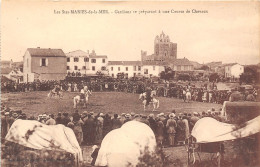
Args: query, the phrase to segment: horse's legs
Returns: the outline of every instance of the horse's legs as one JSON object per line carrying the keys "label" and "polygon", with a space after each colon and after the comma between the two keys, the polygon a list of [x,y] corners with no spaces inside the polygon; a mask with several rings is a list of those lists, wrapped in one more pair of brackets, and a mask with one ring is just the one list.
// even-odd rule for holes
{"label": "horse's legs", "polygon": [[74,109],[78,108],[77,107],[77,101],[76,97],[73,98],[74,104]]}
{"label": "horse's legs", "polygon": [[153,111],[155,111],[156,107],[156,103],[154,101],[153,103]]}

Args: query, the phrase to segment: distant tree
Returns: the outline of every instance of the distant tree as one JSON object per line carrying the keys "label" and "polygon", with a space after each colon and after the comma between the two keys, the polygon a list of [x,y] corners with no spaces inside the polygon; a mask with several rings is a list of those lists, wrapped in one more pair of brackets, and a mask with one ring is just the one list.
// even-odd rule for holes
{"label": "distant tree", "polygon": [[103,76],[105,74],[101,71],[97,71],[96,74],[96,75]]}
{"label": "distant tree", "polygon": [[174,79],[175,73],[170,67],[167,67],[164,72],[163,70],[159,75],[160,75],[160,79],[162,79],[166,81],[169,80]]}
{"label": "distant tree", "polygon": [[179,80],[186,81],[190,81],[191,79],[190,75],[188,74],[180,74],[177,79]]}
{"label": "distant tree", "polygon": [[197,69],[200,70],[209,71],[210,68],[206,65],[204,65],[201,67]]}
{"label": "distant tree", "polygon": [[212,82],[218,82],[220,80],[220,76],[216,73],[214,73],[209,76],[209,81]]}
{"label": "distant tree", "polygon": [[255,76],[250,73],[242,73],[240,76],[240,80],[239,78],[240,83],[252,83],[253,81],[254,79],[255,81]]}

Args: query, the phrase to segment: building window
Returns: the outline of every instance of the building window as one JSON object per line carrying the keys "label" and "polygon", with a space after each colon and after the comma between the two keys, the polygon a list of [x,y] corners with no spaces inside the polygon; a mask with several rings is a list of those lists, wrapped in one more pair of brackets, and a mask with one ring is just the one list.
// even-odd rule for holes
{"label": "building window", "polygon": [[134,78],[136,75],[136,73],[133,73]]}
{"label": "building window", "polygon": [[74,62],[78,62],[79,60],[79,58],[74,58]]}
{"label": "building window", "polygon": [[136,71],[136,66],[134,66],[134,71]]}
{"label": "building window", "polygon": [[95,71],[95,66],[92,66],[92,71]]}
{"label": "building window", "polygon": [[181,71],[181,66],[177,66],[177,70],[180,71]]}
{"label": "building window", "polygon": [[40,66],[47,66],[48,64],[47,59],[46,58],[42,58],[40,61]]}
{"label": "building window", "polygon": [[91,59],[91,63],[96,63],[96,59]]}
{"label": "building window", "polygon": [[102,71],[105,71],[106,69],[105,65],[104,67],[103,65],[101,68]]}
{"label": "building window", "polygon": [[84,62],[89,62],[89,58],[84,58]]}
{"label": "building window", "polygon": [[74,66],[74,70],[78,70],[78,67],[76,66]]}
{"label": "building window", "polygon": [[138,66],[138,71],[141,71],[141,66]]}
{"label": "building window", "polygon": [[67,66],[67,70],[70,70],[70,66]]}
{"label": "building window", "polygon": [[118,67],[118,71],[120,71],[120,67]]}
{"label": "building window", "polygon": [[128,67],[126,67],[126,71],[128,71]]}
{"label": "building window", "polygon": [[70,57],[68,57],[67,60],[67,62],[70,62]]}
{"label": "building window", "polygon": [[111,67],[111,71],[113,71],[113,67]]}
{"label": "building window", "polygon": [[155,66],[153,66],[153,70],[155,70]]}
{"label": "building window", "polygon": [[113,79],[114,78],[114,74],[112,74]]}
{"label": "building window", "polygon": [[102,63],[105,63],[105,59],[102,59]]}
{"label": "building window", "polygon": [[148,69],[144,69],[144,74],[148,74]]}
{"label": "building window", "polygon": [[85,70],[86,70],[86,66],[82,66],[82,69]]}

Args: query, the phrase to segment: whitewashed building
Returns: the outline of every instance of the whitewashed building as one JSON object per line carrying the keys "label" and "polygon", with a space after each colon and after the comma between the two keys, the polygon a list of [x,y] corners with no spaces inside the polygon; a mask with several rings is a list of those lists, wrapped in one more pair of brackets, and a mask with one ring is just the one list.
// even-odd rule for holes
{"label": "whitewashed building", "polygon": [[228,78],[234,78],[238,79],[243,72],[244,74],[244,66],[237,63],[233,63],[229,64],[226,64],[224,65],[225,69],[225,77]]}
{"label": "whitewashed building", "polygon": [[98,71],[99,72],[102,73],[106,75],[108,74],[107,67],[108,62],[107,57],[106,55],[96,55],[95,51],[93,50],[90,54],[89,51],[85,52],[81,50],[75,50],[77,51],[73,51],[66,54],[67,58],[67,73],[73,73],[80,72],[82,76],[83,75],[96,75]]}
{"label": "whitewashed building", "polygon": [[4,76],[11,80],[16,82],[18,83],[23,82],[23,73],[21,71],[13,69],[6,67],[8,68],[1,68],[1,76]]}
{"label": "whitewashed building", "polygon": [[159,77],[159,74],[163,71],[165,70],[165,65],[167,65],[163,62],[151,62],[133,61],[109,61],[108,64],[109,75],[112,77],[116,78],[119,73],[124,74],[125,77],[128,78],[133,77],[139,75],[141,75],[145,77],[152,77],[154,76]]}
{"label": "whitewashed building", "polygon": [[137,75],[141,75],[142,74],[142,70],[141,61],[109,61],[108,63],[108,67],[109,75],[112,77],[116,78],[119,73],[124,74],[125,77],[128,78],[133,77]]}

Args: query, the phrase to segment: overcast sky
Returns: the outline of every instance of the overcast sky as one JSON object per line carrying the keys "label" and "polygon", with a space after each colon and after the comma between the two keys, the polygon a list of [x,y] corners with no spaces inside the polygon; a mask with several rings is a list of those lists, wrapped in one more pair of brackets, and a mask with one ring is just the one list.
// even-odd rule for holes
{"label": "overcast sky", "polygon": [[[181,58],[185,57],[192,61],[203,63],[214,61],[221,61],[224,63],[237,62],[241,64],[254,64],[259,63],[260,43],[260,35],[259,31],[260,27],[260,14],[259,3],[255,2],[222,2],[218,3],[214,2],[202,2],[198,3],[190,2],[183,3],[177,2],[156,3],[120,2],[112,2],[108,3],[102,2],[96,3],[76,2],[72,3],[68,2],[14,2],[14,0],[4,1],[1,5],[1,59],[4,60],[22,61],[23,56],[27,48],[41,47],[44,48],[61,48],[65,53],[76,50],[90,51],[94,49],[98,55],[107,55],[110,60],[141,60],[141,50],[145,50],[148,54],[153,54],[154,38],[162,32],[169,36],[172,42],[177,43],[177,57]],[[115,10],[135,11],[144,10],[172,10],[179,11],[194,10],[208,10],[206,14],[197,13],[143,14],[115,14]],[[54,14],[54,10],[80,10],[78,9],[91,10],[109,9],[110,14],[106,15],[98,14]]]}

